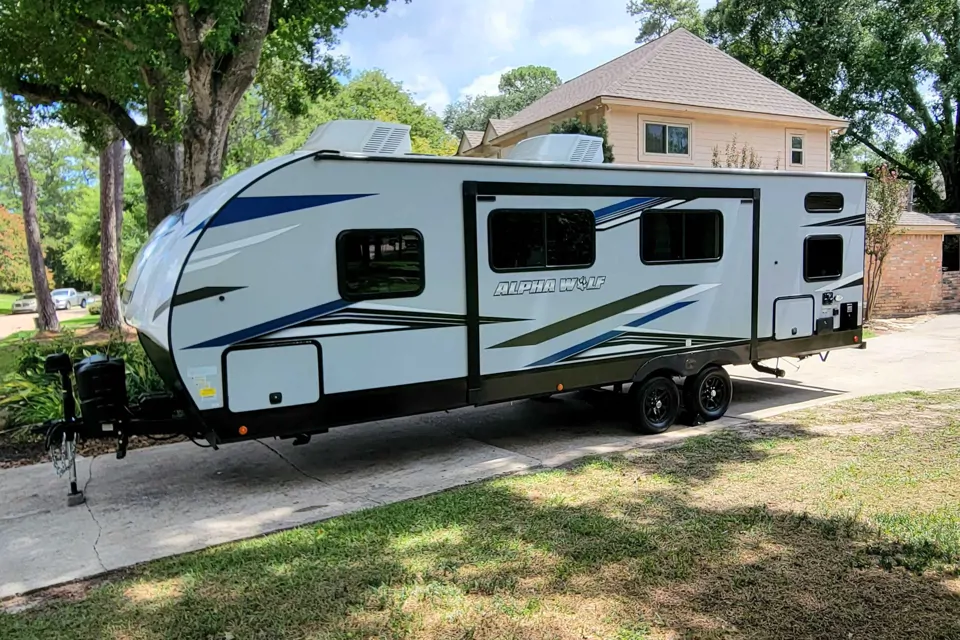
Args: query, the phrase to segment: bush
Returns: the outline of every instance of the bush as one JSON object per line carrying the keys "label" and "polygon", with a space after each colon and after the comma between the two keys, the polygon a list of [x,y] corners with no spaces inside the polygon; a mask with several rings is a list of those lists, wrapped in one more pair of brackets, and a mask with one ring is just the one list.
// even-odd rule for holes
{"label": "bush", "polygon": [[101,311],[102,304],[100,300],[90,302],[87,306],[88,313],[92,315],[100,315]]}
{"label": "bush", "polygon": [[[50,341],[25,340],[21,342],[14,371],[4,376],[0,390],[0,411],[6,411],[7,427],[24,427],[62,416],[61,389],[59,377],[44,374],[44,361],[47,355],[60,352],[67,353],[74,362],[96,353],[102,353],[125,360],[128,398],[132,401],[137,399],[140,395],[164,390],[163,384],[139,343],[125,341],[119,335],[104,344],[86,344],[69,331]],[[34,437],[24,429],[14,433],[14,440],[28,440]]]}

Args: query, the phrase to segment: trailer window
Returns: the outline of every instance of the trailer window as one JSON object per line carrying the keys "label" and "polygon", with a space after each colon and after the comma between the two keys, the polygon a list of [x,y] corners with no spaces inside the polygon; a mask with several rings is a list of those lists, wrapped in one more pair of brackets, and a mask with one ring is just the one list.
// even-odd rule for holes
{"label": "trailer window", "polygon": [[590,210],[575,210],[501,209],[490,212],[488,225],[490,266],[495,271],[531,270],[590,267],[595,261],[595,218]]}
{"label": "trailer window", "polygon": [[424,290],[424,264],[423,239],[419,231],[408,229],[391,230],[351,230],[342,232],[337,239],[338,284],[341,297],[347,300],[362,300],[385,298],[416,297]]}
{"label": "trailer window", "polygon": [[666,263],[716,261],[722,257],[722,214],[718,211],[666,210],[649,209],[641,214],[641,260],[645,263]]}
{"label": "trailer window", "polygon": [[812,192],[805,195],[804,205],[807,212],[812,213],[838,213],[842,211],[844,206],[844,199],[841,193]]}
{"label": "trailer window", "polygon": [[841,236],[811,236],[804,239],[804,279],[808,282],[812,281],[835,280],[841,277],[843,270],[843,241]]}

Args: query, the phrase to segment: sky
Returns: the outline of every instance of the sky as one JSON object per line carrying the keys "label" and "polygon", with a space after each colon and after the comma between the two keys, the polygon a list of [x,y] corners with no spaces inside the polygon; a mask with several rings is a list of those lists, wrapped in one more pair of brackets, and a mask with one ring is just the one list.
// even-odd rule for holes
{"label": "sky", "polygon": [[[626,13],[627,0],[431,0],[414,0],[409,4],[394,0],[385,14],[375,17],[352,17],[341,35],[336,53],[350,57],[351,71],[380,68],[440,115],[447,104],[466,95],[495,94],[500,74],[513,68],[533,64],[553,67],[565,81],[631,50],[638,30],[635,19]],[[716,4],[714,0],[699,0],[702,9]]]}

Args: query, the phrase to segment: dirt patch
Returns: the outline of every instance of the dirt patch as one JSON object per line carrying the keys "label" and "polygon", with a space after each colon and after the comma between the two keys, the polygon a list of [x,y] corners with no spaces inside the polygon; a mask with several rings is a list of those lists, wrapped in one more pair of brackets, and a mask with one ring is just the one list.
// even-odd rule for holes
{"label": "dirt patch", "polygon": [[[0,440],[0,469],[7,469],[49,462],[50,458],[42,442],[29,442],[17,443]],[[111,440],[95,440],[80,443],[77,449],[79,456],[90,457],[107,454],[114,454],[117,445]],[[172,439],[159,441],[141,437],[134,437],[129,440],[128,450],[141,449],[160,445],[186,441],[189,439],[179,436]]]}
{"label": "dirt patch", "polygon": [[927,322],[936,317],[932,314],[923,315],[901,318],[874,319],[869,321],[864,324],[864,329],[872,331],[878,335],[900,332],[909,330],[916,326]]}

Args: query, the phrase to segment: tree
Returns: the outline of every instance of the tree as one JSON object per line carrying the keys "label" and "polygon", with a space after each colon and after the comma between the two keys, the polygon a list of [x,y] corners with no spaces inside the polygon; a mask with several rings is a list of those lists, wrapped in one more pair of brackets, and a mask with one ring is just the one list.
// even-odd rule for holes
{"label": "tree", "polygon": [[231,126],[226,173],[230,174],[259,162],[293,151],[301,145],[318,125],[337,119],[360,119],[402,123],[411,126],[411,139],[414,152],[441,155],[451,155],[456,152],[457,141],[445,131],[442,121],[426,106],[417,102],[401,83],[392,80],[381,70],[363,71],[354,77],[334,96],[313,101],[304,117],[293,117],[270,103],[262,91],[256,88],[248,93],[238,111],[238,117]]}
{"label": "tree", "polygon": [[581,119],[581,114],[578,113],[576,117],[565,120],[552,126],[551,133],[572,134],[579,134],[600,137],[603,141],[603,163],[613,163],[615,159],[613,153],[612,147],[608,142],[608,129],[605,120],[601,120],[598,126],[594,126],[583,122]]}
{"label": "tree", "polygon": [[870,319],[872,314],[881,283],[883,266],[890,249],[892,238],[895,233],[903,210],[908,190],[907,184],[898,178],[897,172],[883,164],[874,173],[874,179],[869,182],[868,195],[868,217],[865,242],[866,264],[865,272],[867,288],[864,309],[864,320]]}
{"label": "tree", "polygon": [[[69,232],[68,216],[76,207],[85,188],[95,182],[96,168],[91,150],[76,133],[65,127],[54,124],[34,126],[23,130],[24,141],[37,191],[37,211],[46,265],[52,270],[56,282],[62,286],[82,286],[64,263],[64,254],[68,249],[67,236]],[[0,201],[13,211],[19,211],[20,192],[9,144],[0,140]]]}
{"label": "tree", "polygon": [[[87,187],[81,196],[77,208],[68,215],[70,230],[67,240],[68,248],[64,258],[69,270],[78,280],[88,284],[99,293],[101,289],[101,229],[99,188]],[[132,263],[147,237],[145,206],[142,183],[139,173],[133,167],[125,166],[123,193],[123,211],[124,223],[122,229],[121,248],[118,252],[120,284],[124,281]]]}
{"label": "tree", "polygon": [[499,94],[492,96],[468,96],[447,106],[443,115],[443,122],[448,131],[457,136],[461,135],[464,130],[484,130],[489,119],[497,119],[508,118],[522,110],[560,85],[561,80],[557,72],[549,67],[530,65],[514,69],[502,74],[498,84]]}
{"label": "tree", "polygon": [[11,213],[0,205],[0,292],[26,293],[32,290],[31,273],[27,249],[26,236],[22,216]]}
{"label": "tree", "polygon": [[120,328],[119,291],[119,269],[117,227],[118,209],[122,207],[122,200],[117,200],[117,182],[122,179],[117,173],[117,156],[122,155],[122,141],[116,140],[105,147],[100,154],[100,172],[99,179],[100,201],[100,253],[101,275],[101,312],[99,320],[99,328],[110,330]]}
{"label": "tree", "polygon": [[5,96],[4,105],[15,165],[22,197],[22,211],[33,289],[37,299],[37,328],[42,331],[59,331],[59,323],[54,304],[47,281],[47,273],[42,250],[40,231],[37,215],[36,187],[29,166],[20,126],[16,121],[15,107],[9,98]]}
{"label": "tree", "polygon": [[705,34],[706,30],[697,0],[629,0],[627,7],[628,14],[637,18],[640,25],[640,31],[635,42],[642,44],[660,37],[678,28],[683,27],[702,38]]}
{"label": "tree", "polygon": [[52,113],[69,125],[80,127],[98,148],[105,142],[99,138],[106,125],[113,125],[131,146],[132,155],[144,179],[148,222],[151,229],[182,200],[221,178],[228,126],[239,103],[260,68],[279,81],[274,84],[285,109],[300,109],[306,97],[332,90],[337,62],[323,50],[336,42],[336,35],[351,14],[383,11],[390,0],[198,0],[146,4],[132,0],[104,0],[95,4],[81,0],[0,0],[0,87],[36,104],[53,105]]}
{"label": "tree", "polygon": [[[706,14],[709,39],[728,53],[825,110],[850,120],[850,126],[836,148],[842,154],[844,145],[863,144],[904,178],[914,181],[917,199],[927,211],[960,210],[960,90],[960,12],[956,0],[914,0],[910,2],[859,0],[809,0],[800,4],[791,0],[722,0]],[[889,139],[908,133],[912,140],[904,147],[888,144]]]}

